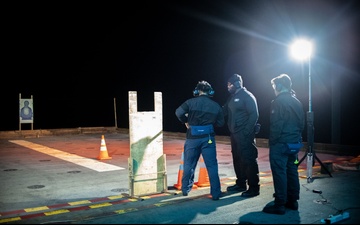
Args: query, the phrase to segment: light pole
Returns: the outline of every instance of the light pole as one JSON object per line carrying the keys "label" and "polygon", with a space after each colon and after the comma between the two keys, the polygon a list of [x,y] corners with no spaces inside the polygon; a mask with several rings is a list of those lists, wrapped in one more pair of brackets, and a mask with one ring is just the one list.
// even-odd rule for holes
{"label": "light pole", "polygon": [[318,160],[322,167],[328,172],[330,176],[332,176],[327,169],[317,157],[313,149],[314,141],[314,114],[312,110],[312,99],[311,76],[311,62],[312,46],[311,42],[304,40],[296,40],[291,46],[291,55],[295,58],[301,60],[308,59],[308,79],[309,105],[309,109],[307,113],[307,139],[308,147],[307,152],[304,156],[299,162],[299,165],[307,156],[307,182],[309,183],[313,181],[312,174],[312,169],[314,165],[314,158]]}

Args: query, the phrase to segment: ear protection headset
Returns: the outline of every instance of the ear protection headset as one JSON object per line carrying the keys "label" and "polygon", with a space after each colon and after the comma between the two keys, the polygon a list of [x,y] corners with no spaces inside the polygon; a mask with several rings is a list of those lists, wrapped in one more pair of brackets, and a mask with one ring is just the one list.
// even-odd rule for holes
{"label": "ear protection headset", "polygon": [[198,96],[199,95],[199,91],[196,86],[194,90],[193,89],[193,94],[194,96]]}
{"label": "ear protection headset", "polygon": [[215,92],[211,87],[209,91],[208,90],[208,94],[211,98],[214,94]]}
{"label": "ear protection headset", "polygon": [[199,92],[200,90],[198,89],[203,89],[202,91],[206,93],[211,97],[213,97],[213,96],[215,92],[211,86],[210,84],[203,82],[199,82],[198,84],[193,91],[193,95],[195,96],[199,96]]}
{"label": "ear protection headset", "polygon": [[[211,87],[207,92],[208,95],[212,97],[214,94],[215,92]],[[193,91],[193,95],[195,96],[199,96],[199,90],[196,86],[195,89]]]}

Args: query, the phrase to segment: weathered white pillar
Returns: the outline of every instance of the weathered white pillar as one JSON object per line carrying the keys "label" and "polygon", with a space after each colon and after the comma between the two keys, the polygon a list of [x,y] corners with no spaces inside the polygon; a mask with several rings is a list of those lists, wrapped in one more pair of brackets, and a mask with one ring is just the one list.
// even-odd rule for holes
{"label": "weathered white pillar", "polygon": [[163,152],[163,143],[162,96],[162,92],[155,92],[154,99],[155,111],[137,112],[137,91],[129,91],[129,125],[130,147],[130,157],[128,161],[129,167],[129,182],[130,190],[129,192],[131,196],[140,196],[149,194],[160,193],[167,191],[166,155]]}

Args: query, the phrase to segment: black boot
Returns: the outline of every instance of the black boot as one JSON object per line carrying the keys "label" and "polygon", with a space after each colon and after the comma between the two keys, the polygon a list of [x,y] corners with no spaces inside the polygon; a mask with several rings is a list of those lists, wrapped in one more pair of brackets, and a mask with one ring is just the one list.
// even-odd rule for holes
{"label": "black boot", "polygon": [[247,198],[251,197],[254,197],[259,195],[260,194],[259,191],[254,190],[250,190],[250,189],[246,191],[241,194],[241,197],[249,197]]}
{"label": "black boot", "polygon": [[260,186],[249,186],[249,189],[246,191],[242,193],[241,197],[254,197],[259,195],[260,193]]}
{"label": "black boot", "polygon": [[242,192],[247,190],[246,185],[242,186],[240,186],[236,184],[232,186],[229,186],[227,187],[227,191]]}
{"label": "black boot", "polygon": [[286,202],[285,207],[290,209],[293,210],[298,210],[298,204],[297,200],[291,201],[290,200]]}
{"label": "black boot", "polygon": [[273,205],[268,205],[263,208],[263,212],[267,213],[272,214],[284,215],[286,211],[285,207],[284,205],[276,204],[271,204]]}

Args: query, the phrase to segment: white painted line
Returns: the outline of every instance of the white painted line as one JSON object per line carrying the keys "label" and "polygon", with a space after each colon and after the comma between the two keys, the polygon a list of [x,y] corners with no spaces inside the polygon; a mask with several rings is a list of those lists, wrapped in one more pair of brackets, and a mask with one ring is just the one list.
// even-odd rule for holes
{"label": "white painted line", "polygon": [[9,140],[9,142],[23,146],[42,153],[76,164],[85,167],[99,172],[103,172],[119,170],[126,169],[121,167],[120,167],[110,164],[105,163],[94,159],[91,159],[83,157],[73,154],[65,152],[52,148],[41,145],[27,141],[23,140]]}

